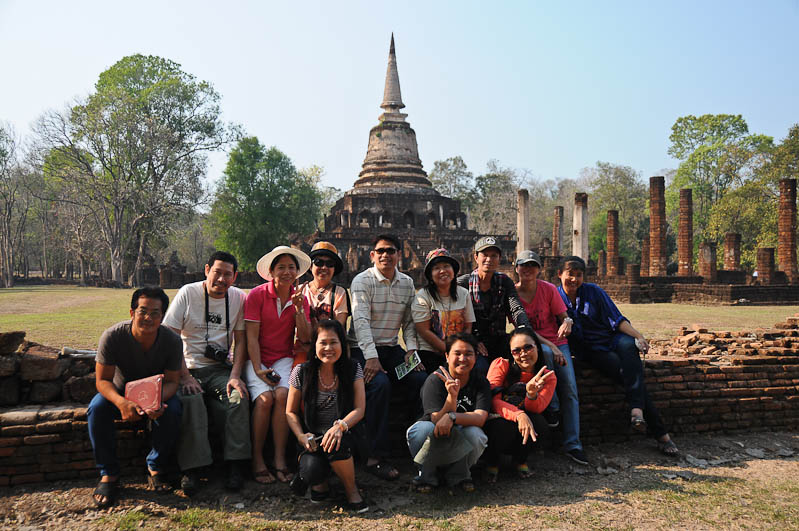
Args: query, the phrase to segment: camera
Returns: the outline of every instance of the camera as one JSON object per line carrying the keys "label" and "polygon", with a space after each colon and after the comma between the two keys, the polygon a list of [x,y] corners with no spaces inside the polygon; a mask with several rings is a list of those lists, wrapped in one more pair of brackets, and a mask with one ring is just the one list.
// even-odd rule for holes
{"label": "camera", "polygon": [[213,343],[207,343],[205,351],[205,357],[216,361],[224,364],[228,364],[228,351],[224,348],[217,345]]}
{"label": "camera", "polygon": [[280,382],[281,378],[280,377],[274,370],[270,370],[272,371],[265,375],[266,379],[274,385],[276,385]]}

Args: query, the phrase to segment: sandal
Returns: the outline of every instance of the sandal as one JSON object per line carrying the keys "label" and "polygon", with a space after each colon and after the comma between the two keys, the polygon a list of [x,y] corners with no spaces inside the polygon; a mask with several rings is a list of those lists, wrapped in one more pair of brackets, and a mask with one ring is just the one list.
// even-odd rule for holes
{"label": "sandal", "polygon": [[[118,491],[119,480],[104,482],[101,480],[92,494],[91,500],[96,508],[103,509],[111,506],[116,502]],[[99,496],[106,498],[101,501],[96,498]]]}
{"label": "sandal", "polygon": [[158,493],[164,493],[168,492],[172,490],[172,486],[168,482],[164,480],[164,474],[159,473],[155,474],[148,472],[148,490],[154,491]]}
{"label": "sandal", "polygon": [[533,476],[534,472],[530,469],[527,463],[523,463],[516,466],[516,474],[519,479],[527,479]]}
{"label": "sandal", "polygon": [[471,479],[467,479],[460,482],[457,486],[465,493],[473,493],[476,489],[475,485]]}
{"label": "sandal", "polygon": [[268,468],[258,471],[253,472],[254,479],[257,483],[264,484],[271,484],[276,481],[275,477],[272,475]]}
{"label": "sandal", "polygon": [[660,452],[664,455],[671,457],[676,457],[680,455],[680,452],[675,443],[670,439],[667,441],[658,441],[658,448]]}
{"label": "sandal", "polygon": [[491,484],[496,483],[499,473],[499,468],[496,466],[486,466],[483,472],[483,478],[485,482]]}
{"label": "sandal", "polygon": [[630,423],[633,430],[640,433],[645,433],[647,428],[647,424],[645,420],[642,416],[638,415],[632,415],[631,418]]}
{"label": "sandal", "polygon": [[399,478],[399,471],[388,463],[387,463],[381,461],[366,467],[367,472],[379,478],[390,481]]}
{"label": "sandal", "polygon": [[283,483],[289,483],[294,477],[292,473],[286,468],[276,468],[275,471],[277,476],[277,480]]}

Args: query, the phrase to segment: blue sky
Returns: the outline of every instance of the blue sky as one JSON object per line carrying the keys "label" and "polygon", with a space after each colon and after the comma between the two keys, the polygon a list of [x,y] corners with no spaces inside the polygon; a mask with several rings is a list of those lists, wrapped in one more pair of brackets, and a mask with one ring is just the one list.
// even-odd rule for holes
{"label": "blue sky", "polygon": [[[0,1],[0,42],[4,69],[0,86],[0,118],[25,135],[31,123],[47,108],[61,108],[73,98],[88,95],[101,72],[126,55],[137,53],[159,55],[180,63],[185,71],[212,83],[221,94],[224,115],[261,140],[286,152],[299,168],[316,164],[326,168],[325,184],[348,190],[356,178],[366,152],[368,133],[379,117],[390,34],[395,34],[400,81],[409,121],[416,132],[423,166],[430,172],[434,161],[460,154],[475,173],[483,171],[488,160],[528,170],[541,179],[576,178],[580,170],[600,160],[632,166],[645,178],[678,164],[666,154],[671,126],[680,115],[711,113],[743,114],[752,132],[783,138],[792,124],[799,122],[799,0],[748,2],[331,2],[77,1]],[[225,154],[213,156],[208,179],[216,180],[224,169]]]}

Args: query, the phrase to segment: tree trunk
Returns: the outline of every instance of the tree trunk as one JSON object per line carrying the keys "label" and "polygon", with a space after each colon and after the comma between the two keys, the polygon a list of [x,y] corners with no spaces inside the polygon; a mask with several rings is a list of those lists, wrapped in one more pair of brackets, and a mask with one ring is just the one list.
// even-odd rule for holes
{"label": "tree trunk", "polygon": [[122,273],[123,266],[122,251],[120,248],[116,248],[111,251],[111,260],[110,264],[111,270],[111,278],[112,282],[122,287],[123,281],[123,271]]}

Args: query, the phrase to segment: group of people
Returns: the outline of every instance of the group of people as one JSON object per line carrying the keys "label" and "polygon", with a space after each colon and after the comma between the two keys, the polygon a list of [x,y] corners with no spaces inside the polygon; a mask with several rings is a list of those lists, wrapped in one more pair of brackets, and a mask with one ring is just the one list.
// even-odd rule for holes
{"label": "group of people", "polygon": [[[129,319],[110,327],[100,338],[96,361],[97,393],[88,408],[89,432],[101,478],[92,497],[97,507],[113,504],[118,492],[120,468],[116,453],[114,420],[148,419],[153,447],[146,460],[150,488],[161,491],[172,488],[164,474],[170,456],[176,452],[182,491],[190,497],[199,489],[201,471],[212,464],[208,419],[222,437],[227,489],[240,490],[249,464],[255,482],[287,482],[294,493],[320,503],[331,496],[328,480],[332,471],[342,483],[348,509],[358,513],[369,509],[355,481],[356,460],[364,462],[366,472],[390,481],[401,475],[388,459],[391,449],[389,404],[398,401],[409,414],[406,440],[417,471],[411,483],[417,492],[429,492],[442,481],[469,492],[475,489],[470,470],[482,457],[485,481],[496,482],[504,456],[509,456],[515,474],[522,479],[532,475],[526,457],[560,425],[564,451],[573,461],[588,465],[579,436],[579,402],[572,357],[585,361],[625,387],[632,428],[655,437],[662,453],[672,456],[679,454],[646,390],[639,353],[649,346],[600,287],[583,281],[586,263],[578,256],[565,257],[559,269],[560,287],[538,279],[542,264],[535,251],[520,252],[515,262],[518,283],[499,271],[501,248],[493,237],[479,238],[474,247],[475,270],[459,277],[460,265],[445,248],[427,254],[424,270],[425,286],[416,292],[412,278],[397,269],[402,245],[393,234],[376,237],[370,255],[373,266],[355,276],[348,291],[332,280],[344,268],[334,244],[318,241],[308,253],[280,245],[258,260],[257,272],[266,281],[246,294],[234,286],[238,261],[228,253],[216,251],[205,266],[205,279],[182,287],[171,303],[161,288],[140,288],[133,293]],[[125,396],[125,383],[158,374],[163,374],[161,407],[143,408]],[[287,445],[290,433],[297,439],[296,452]],[[298,280],[310,270],[312,279],[299,285]],[[271,431],[270,465],[265,452]]]}

